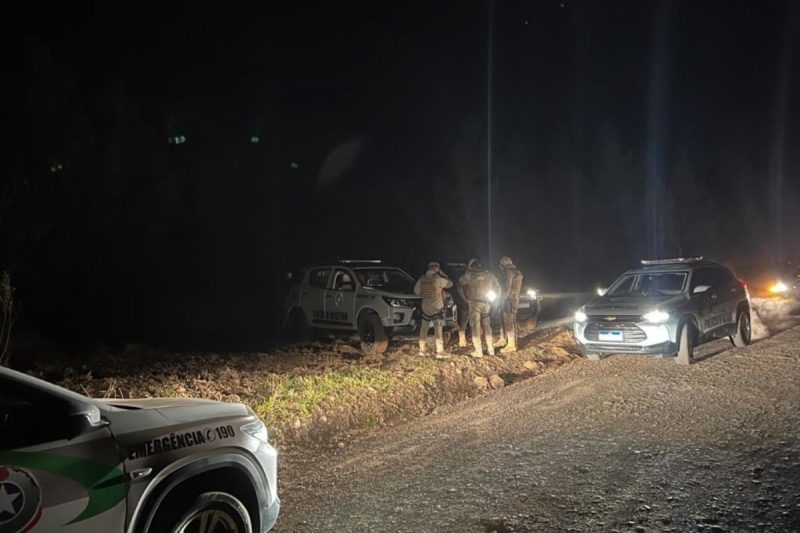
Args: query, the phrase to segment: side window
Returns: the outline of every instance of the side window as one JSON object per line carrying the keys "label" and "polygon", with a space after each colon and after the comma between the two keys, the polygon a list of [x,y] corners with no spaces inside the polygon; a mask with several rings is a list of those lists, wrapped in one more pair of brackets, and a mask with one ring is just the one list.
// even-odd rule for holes
{"label": "side window", "polygon": [[0,433],[3,437],[0,441],[0,451],[16,449],[59,440],[72,437],[68,404],[16,381],[0,377]]}
{"label": "side window", "polygon": [[700,268],[695,271],[692,276],[691,290],[694,291],[695,288],[702,285],[714,287],[718,286],[719,281],[715,280],[714,271],[716,269],[706,268]]}
{"label": "side window", "polygon": [[735,287],[738,283],[738,281],[728,269],[724,268],[719,268],[721,269],[716,269],[716,276],[718,280],[720,287],[726,288]]}
{"label": "side window", "polygon": [[353,278],[347,271],[338,268],[334,276],[333,289],[340,291],[351,291],[355,290],[355,286]]}
{"label": "side window", "polygon": [[309,274],[309,285],[314,288],[323,289],[327,288],[328,280],[330,276],[331,269],[327,268],[325,269],[318,269],[312,270]]}

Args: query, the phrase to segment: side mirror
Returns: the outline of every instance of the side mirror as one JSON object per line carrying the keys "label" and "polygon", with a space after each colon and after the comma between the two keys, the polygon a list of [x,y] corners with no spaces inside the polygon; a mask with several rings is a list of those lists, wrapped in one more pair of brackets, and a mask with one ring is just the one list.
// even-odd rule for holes
{"label": "side mirror", "polygon": [[106,426],[108,423],[102,418],[100,410],[96,405],[91,404],[87,404],[82,406],[77,410],[68,416],[66,423],[66,437],[70,439]]}
{"label": "side mirror", "polygon": [[693,294],[699,294],[707,292],[711,287],[708,285],[698,285],[692,290]]}

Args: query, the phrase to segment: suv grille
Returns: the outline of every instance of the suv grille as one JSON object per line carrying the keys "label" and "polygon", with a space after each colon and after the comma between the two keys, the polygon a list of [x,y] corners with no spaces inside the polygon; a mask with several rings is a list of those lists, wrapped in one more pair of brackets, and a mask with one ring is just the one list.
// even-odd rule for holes
{"label": "suv grille", "polygon": [[638,327],[635,323],[627,322],[594,322],[587,325],[584,331],[584,335],[587,340],[594,341],[599,341],[599,331],[620,331],[624,334],[622,342],[627,343],[638,343],[644,341],[647,337],[645,332]]}

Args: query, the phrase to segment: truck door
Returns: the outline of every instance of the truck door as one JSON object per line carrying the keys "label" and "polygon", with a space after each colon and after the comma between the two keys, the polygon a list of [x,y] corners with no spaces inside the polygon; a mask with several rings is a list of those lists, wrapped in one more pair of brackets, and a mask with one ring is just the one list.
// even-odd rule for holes
{"label": "truck door", "polygon": [[345,269],[339,268],[334,271],[332,284],[330,289],[326,291],[325,300],[325,308],[326,318],[332,327],[351,329],[355,328],[355,304],[356,286],[353,274]]}
{"label": "truck door", "polygon": [[304,288],[302,294],[302,306],[308,324],[323,326],[326,324],[325,311],[325,295],[329,280],[333,269],[329,267],[313,269],[309,272],[308,284]]}

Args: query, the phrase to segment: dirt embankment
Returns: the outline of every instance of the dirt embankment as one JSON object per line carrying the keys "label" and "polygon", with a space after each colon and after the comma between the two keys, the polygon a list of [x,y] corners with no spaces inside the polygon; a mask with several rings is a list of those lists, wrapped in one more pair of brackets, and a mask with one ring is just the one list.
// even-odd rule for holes
{"label": "dirt embankment", "polygon": [[34,373],[77,392],[100,398],[161,397],[194,397],[246,403],[267,421],[274,438],[282,445],[335,443],[345,432],[385,426],[433,412],[440,406],[448,405],[541,373],[545,368],[559,365],[579,355],[571,333],[566,329],[554,328],[527,336],[517,353],[477,360],[468,356],[470,349],[451,347],[452,356],[448,359],[418,356],[416,342],[398,343],[383,356],[366,358],[350,343],[339,340],[292,346],[272,353],[233,354],[145,354],[133,352],[122,355],[106,354],[92,358],[79,366],[65,367],[61,364],[40,364]]}

